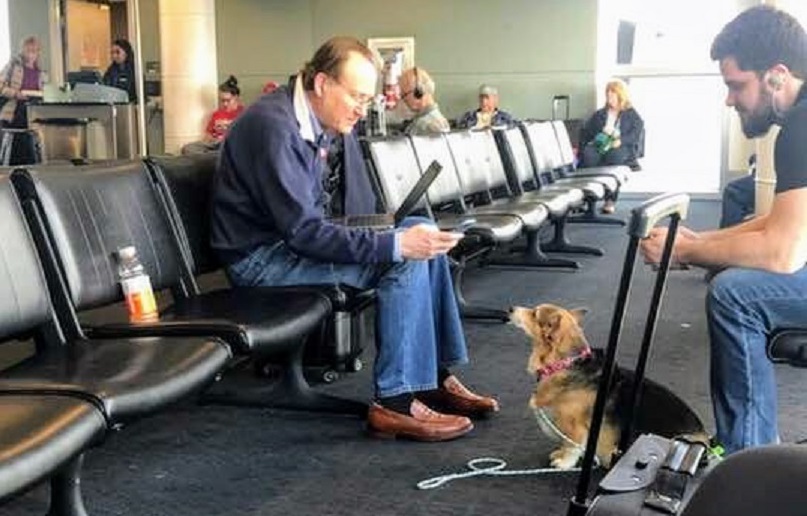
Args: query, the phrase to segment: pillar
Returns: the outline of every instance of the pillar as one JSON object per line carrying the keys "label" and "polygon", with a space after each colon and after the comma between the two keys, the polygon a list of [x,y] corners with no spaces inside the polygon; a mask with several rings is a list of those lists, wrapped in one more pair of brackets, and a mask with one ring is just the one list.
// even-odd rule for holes
{"label": "pillar", "polygon": [[179,153],[183,144],[200,139],[207,118],[217,105],[217,78],[215,0],[159,0],[159,14],[164,132],[164,147],[166,153]]}

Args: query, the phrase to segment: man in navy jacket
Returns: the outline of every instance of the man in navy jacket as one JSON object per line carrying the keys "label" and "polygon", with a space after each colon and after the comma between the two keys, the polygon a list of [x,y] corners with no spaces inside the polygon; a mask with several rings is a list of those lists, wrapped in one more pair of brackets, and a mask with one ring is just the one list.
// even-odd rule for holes
{"label": "man in navy jacket", "polygon": [[[379,231],[347,227],[330,222],[327,215],[373,213],[377,204],[352,130],[373,100],[377,76],[375,57],[359,40],[347,37],[335,37],[325,43],[288,87],[282,87],[251,105],[232,126],[222,148],[212,201],[212,245],[227,265],[228,275],[236,285],[283,285],[337,283],[377,290],[377,358],[374,370],[376,400],[368,412],[368,426],[373,433],[435,441],[457,438],[474,428],[470,418],[499,410],[497,400],[470,392],[448,368],[467,361],[467,351],[445,254],[459,241],[456,234],[438,231],[425,219],[410,218],[395,230]],[[341,139],[341,158],[330,155],[334,138]]]}

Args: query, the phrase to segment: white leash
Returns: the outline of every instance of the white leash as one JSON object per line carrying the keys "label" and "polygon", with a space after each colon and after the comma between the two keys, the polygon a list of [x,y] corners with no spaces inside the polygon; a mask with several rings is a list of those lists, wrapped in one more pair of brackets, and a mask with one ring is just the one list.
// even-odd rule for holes
{"label": "white leash", "polygon": [[433,489],[441,486],[453,480],[478,476],[503,476],[532,475],[554,473],[560,473],[579,472],[581,468],[574,468],[561,470],[556,468],[543,468],[516,470],[505,470],[507,462],[499,458],[489,457],[482,457],[470,460],[467,464],[469,471],[438,476],[423,480],[417,483],[417,488],[421,490]]}
{"label": "white leash", "polygon": [[562,440],[567,443],[576,448],[584,451],[584,446],[581,444],[576,442],[560,430],[546,413],[545,409],[542,407],[535,410],[536,419],[539,419],[539,423],[543,422],[545,424]]}
{"label": "white leash", "polygon": [[[580,472],[582,468],[578,467],[568,469],[548,468],[542,468],[515,470],[506,470],[507,464],[503,459],[491,457],[482,457],[470,460],[466,464],[468,471],[437,476],[418,482],[417,488],[421,490],[433,489],[441,486],[453,480],[481,476],[503,476],[534,475],[558,473]],[[584,446],[574,441],[560,430],[546,413],[542,407],[535,411],[536,418],[547,425],[561,440],[583,451]],[[595,455],[595,467],[600,465]]]}

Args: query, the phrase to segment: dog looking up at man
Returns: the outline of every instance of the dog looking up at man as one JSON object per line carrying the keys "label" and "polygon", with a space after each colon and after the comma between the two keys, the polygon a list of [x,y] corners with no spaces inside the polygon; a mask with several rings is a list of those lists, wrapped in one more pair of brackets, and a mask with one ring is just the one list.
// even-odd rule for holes
{"label": "dog looking up at man", "polygon": [[[575,466],[584,452],[601,374],[603,370],[603,350],[591,348],[581,326],[586,309],[569,310],[550,304],[541,304],[533,308],[511,307],[510,322],[525,332],[532,342],[532,350],[528,360],[528,372],[535,375],[537,381],[529,402],[542,431],[560,443],[550,454],[551,465],[559,469],[569,469]],[[670,438],[684,435],[700,440],[708,441],[708,436],[700,419],[684,402],[668,389],[657,383],[645,378],[639,412],[635,415],[634,434],[651,433]],[[608,468],[617,449],[628,409],[634,376],[631,370],[617,368],[608,395],[603,424],[599,435],[596,455],[601,465]]]}

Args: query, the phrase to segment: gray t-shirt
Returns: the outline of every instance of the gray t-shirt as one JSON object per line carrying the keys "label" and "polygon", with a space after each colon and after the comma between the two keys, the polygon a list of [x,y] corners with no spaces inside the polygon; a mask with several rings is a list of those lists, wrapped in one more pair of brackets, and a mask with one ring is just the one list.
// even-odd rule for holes
{"label": "gray t-shirt", "polygon": [[439,110],[439,106],[435,103],[415,116],[407,127],[405,132],[409,135],[431,134],[451,131],[449,123]]}

